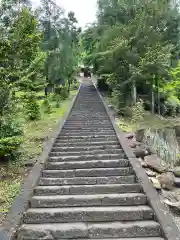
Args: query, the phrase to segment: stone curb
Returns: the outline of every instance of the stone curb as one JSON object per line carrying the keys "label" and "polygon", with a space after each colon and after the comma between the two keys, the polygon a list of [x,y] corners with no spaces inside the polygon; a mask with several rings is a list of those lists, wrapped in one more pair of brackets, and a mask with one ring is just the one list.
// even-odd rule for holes
{"label": "stone curb", "polygon": [[157,192],[156,191],[153,187],[146,174],[144,170],[138,161],[134,154],[132,150],[128,145],[128,143],[124,135],[120,130],[116,123],[112,113],[109,109],[106,103],[102,97],[95,84],[93,80],[93,83],[103,104],[110,119],[117,136],[121,145],[133,168],[136,174],[136,176],[143,189],[143,190],[147,197],[149,202],[149,204],[152,208],[155,214],[157,220],[161,226],[164,237],[167,240],[180,240],[180,231],[177,226],[173,219],[172,215],[169,211],[167,207],[160,199]]}
{"label": "stone curb", "polygon": [[26,210],[28,208],[29,200],[32,194],[34,188],[37,184],[38,181],[40,177],[41,172],[43,169],[43,165],[47,160],[52,147],[54,143],[65,123],[67,118],[69,115],[76,100],[80,90],[81,84],[80,85],[77,93],[74,97],[68,109],[57,125],[55,127],[50,135],[49,139],[45,142],[43,151],[39,158],[37,162],[32,169],[32,170],[28,177],[22,185],[21,187],[20,194],[16,197],[8,214],[4,222],[2,227],[0,229],[0,240],[11,240],[15,237],[16,231],[18,227],[21,223],[21,221],[23,214]]}

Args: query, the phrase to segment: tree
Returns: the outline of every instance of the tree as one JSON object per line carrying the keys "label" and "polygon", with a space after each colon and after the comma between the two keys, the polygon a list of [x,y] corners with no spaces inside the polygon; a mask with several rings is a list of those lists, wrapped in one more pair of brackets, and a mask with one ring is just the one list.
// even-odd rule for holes
{"label": "tree", "polygon": [[176,59],[178,54],[175,50],[179,49],[179,14],[177,6],[171,6],[170,1],[142,0],[133,1],[115,0],[98,0],[98,15],[97,24],[88,28],[82,36],[82,40],[86,54],[85,60],[90,60],[99,75],[103,76],[110,85],[112,90],[117,94],[120,90],[119,97],[124,95],[123,102],[126,103],[135,104],[138,98],[137,91],[143,87],[147,92],[151,92],[152,112],[155,110],[155,101],[158,106],[158,112],[160,112],[160,97],[159,88],[169,76],[169,70],[172,65],[172,59]]}
{"label": "tree", "polygon": [[75,17],[73,12],[69,12],[68,17],[64,17],[64,14],[61,8],[56,5],[50,1],[43,0],[41,8],[39,9],[40,15],[39,19],[40,23],[40,27],[43,31],[43,35],[42,50],[47,53],[47,56],[44,71],[45,69],[44,75],[45,73],[47,83],[54,84],[52,85],[59,84],[63,84],[65,79],[65,84],[67,81],[68,89],[69,89],[72,77],[78,62],[79,42],[78,38],[80,30],[76,25],[77,21]]}

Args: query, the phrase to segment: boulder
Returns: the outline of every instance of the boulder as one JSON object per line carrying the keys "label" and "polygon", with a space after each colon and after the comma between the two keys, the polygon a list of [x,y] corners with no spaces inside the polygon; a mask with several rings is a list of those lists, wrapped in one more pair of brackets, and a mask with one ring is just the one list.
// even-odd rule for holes
{"label": "boulder", "polygon": [[176,167],[172,170],[173,172],[176,177],[180,177],[180,167]]}
{"label": "boulder", "polygon": [[144,134],[145,130],[143,129],[141,129],[137,131],[135,135],[136,139],[138,142],[142,142],[144,137]]}
{"label": "boulder", "polygon": [[135,148],[133,152],[134,152],[134,153],[137,158],[145,159],[143,158],[147,155],[147,151],[145,147],[143,146]]}
{"label": "boulder", "polygon": [[141,165],[143,168],[147,168],[148,166],[146,162],[142,161],[141,164]]}
{"label": "boulder", "polygon": [[177,138],[178,137],[180,137],[180,126],[175,126],[175,130]]}
{"label": "boulder", "polygon": [[131,149],[132,148],[136,148],[136,147],[141,145],[142,144],[136,141],[131,141],[130,144]]}
{"label": "boulder", "polygon": [[127,139],[133,139],[134,137],[134,133],[127,133],[126,136]]}
{"label": "boulder", "polygon": [[178,177],[174,177],[174,185],[179,188],[180,188],[180,178]]}
{"label": "boulder", "polygon": [[146,146],[146,149],[149,155],[154,154],[156,154],[156,152],[152,147],[148,146],[147,148]]}
{"label": "boulder", "polygon": [[108,105],[108,108],[113,109],[114,107],[112,105]]}
{"label": "boulder", "polygon": [[165,164],[164,163],[156,154],[152,154],[152,155],[145,156],[145,158],[144,158],[146,163],[150,169],[152,169],[159,173],[161,173],[165,172],[168,168],[169,167]]}
{"label": "boulder", "polygon": [[162,188],[168,190],[172,190],[174,185],[174,176],[172,172],[168,172],[164,173],[157,177],[157,179],[158,179],[160,183]]}

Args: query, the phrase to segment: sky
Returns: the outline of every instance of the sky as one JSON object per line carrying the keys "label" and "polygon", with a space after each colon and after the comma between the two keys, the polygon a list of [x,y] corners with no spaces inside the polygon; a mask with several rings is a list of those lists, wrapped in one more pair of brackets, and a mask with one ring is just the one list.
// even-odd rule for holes
{"label": "sky", "polygon": [[[97,0],[53,0],[56,4],[65,9],[66,12],[73,11],[75,12],[75,15],[78,21],[78,25],[82,27],[83,28],[87,25],[85,24],[92,23],[96,18],[96,4]],[[38,4],[39,0],[32,0],[32,2],[36,5]]]}

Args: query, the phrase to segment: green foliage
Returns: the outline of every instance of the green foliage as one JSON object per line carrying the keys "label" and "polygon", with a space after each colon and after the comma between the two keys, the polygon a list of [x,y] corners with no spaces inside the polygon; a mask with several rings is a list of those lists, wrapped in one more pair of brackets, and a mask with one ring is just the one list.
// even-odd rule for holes
{"label": "green foliage", "polygon": [[57,94],[56,99],[56,105],[55,106],[56,108],[60,108],[60,98]]}
{"label": "green foliage", "polygon": [[67,86],[59,86],[55,88],[55,94],[59,95],[62,100],[66,100],[64,99],[68,98],[69,95],[68,88]]}
{"label": "green foliage", "polygon": [[48,83],[54,84],[59,83],[60,79],[66,79],[66,84],[69,78],[73,75],[77,67],[79,56],[79,34],[81,30],[77,26],[77,21],[73,12],[70,12],[66,18],[61,8],[54,4],[52,9],[49,2],[45,0],[41,0],[41,5],[38,11],[40,13],[38,17],[41,26],[43,30],[43,40],[41,45],[43,51],[47,53],[47,56],[44,67],[44,74]]}
{"label": "green foliage", "polygon": [[61,88],[60,97],[63,101],[64,100],[67,98],[68,98],[69,95],[68,88],[67,86],[62,86]]}
{"label": "green foliage", "polygon": [[19,150],[18,152],[21,142],[22,144],[22,139],[21,137],[23,133],[20,124],[14,119],[12,115],[9,115],[5,117],[0,117],[0,159],[7,160],[14,160],[19,154]]}
{"label": "green foliage", "polygon": [[12,115],[8,115],[10,116],[1,117],[0,120],[0,136],[3,138],[8,137],[19,136],[23,134],[21,126],[13,117]]}
{"label": "green foliage", "polygon": [[0,159],[5,160],[11,160],[11,161],[16,159],[19,155],[19,151],[18,151],[20,146],[23,141],[24,140],[20,137],[18,136],[14,136],[12,137],[8,137],[0,138]]}
{"label": "green foliage", "polygon": [[25,96],[25,112],[27,119],[32,121],[37,120],[41,118],[40,107],[35,94],[32,92],[28,92]]}
{"label": "green foliage", "polygon": [[[92,64],[97,74],[101,76],[107,76],[102,78],[104,85],[107,83],[113,92],[114,100],[117,93],[116,101],[121,101],[115,104],[121,108],[122,102],[129,105],[136,102],[140,93],[139,89],[143,87],[145,93],[150,93],[147,100],[152,104],[151,108],[153,112],[153,105],[158,106],[154,109],[159,109],[160,102],[162,91],[160,90],[166,86],[166,92],[168,87],[174,90],[170,94],[179,98],[179,67],[172,69],[170,68],[176,64],[180,48],[179,39],[180,15],[178,10],[178,6],[171,6],[168,1],[164,0],[160,1],[144,1],[140,0],[136,1],[131,0],[127,1],[121,0],[98,0],[98,19],[97,24],[89,26],[81,36],[81,44],[84,48],[84,63]],[[125,97],[119,97],[119,89]],[[175,78],[177,80],[170,81]],[[152,97],[154,94],[154,100]]]}
{"label": "green foliage", "polygon": [[139,123],[137,122],[143,120],[145,112],[144,109],[144,105],[142,100],[138,101],[132,108],[132,123]]}
{"label": "green foliage", "polygon": [[43,102],[42,105],[45,113],[50,114],[52,112],[51,105],[50,101],[48,97],[46,97]]}
{"label": "green foliage", "polygon": [[177,97],[173,96],[170,97],[169,96],[165,102],[166,110],[166,114],[170,116],[174,116],[175,117],[179,112],[180,114],[180,101]]}

